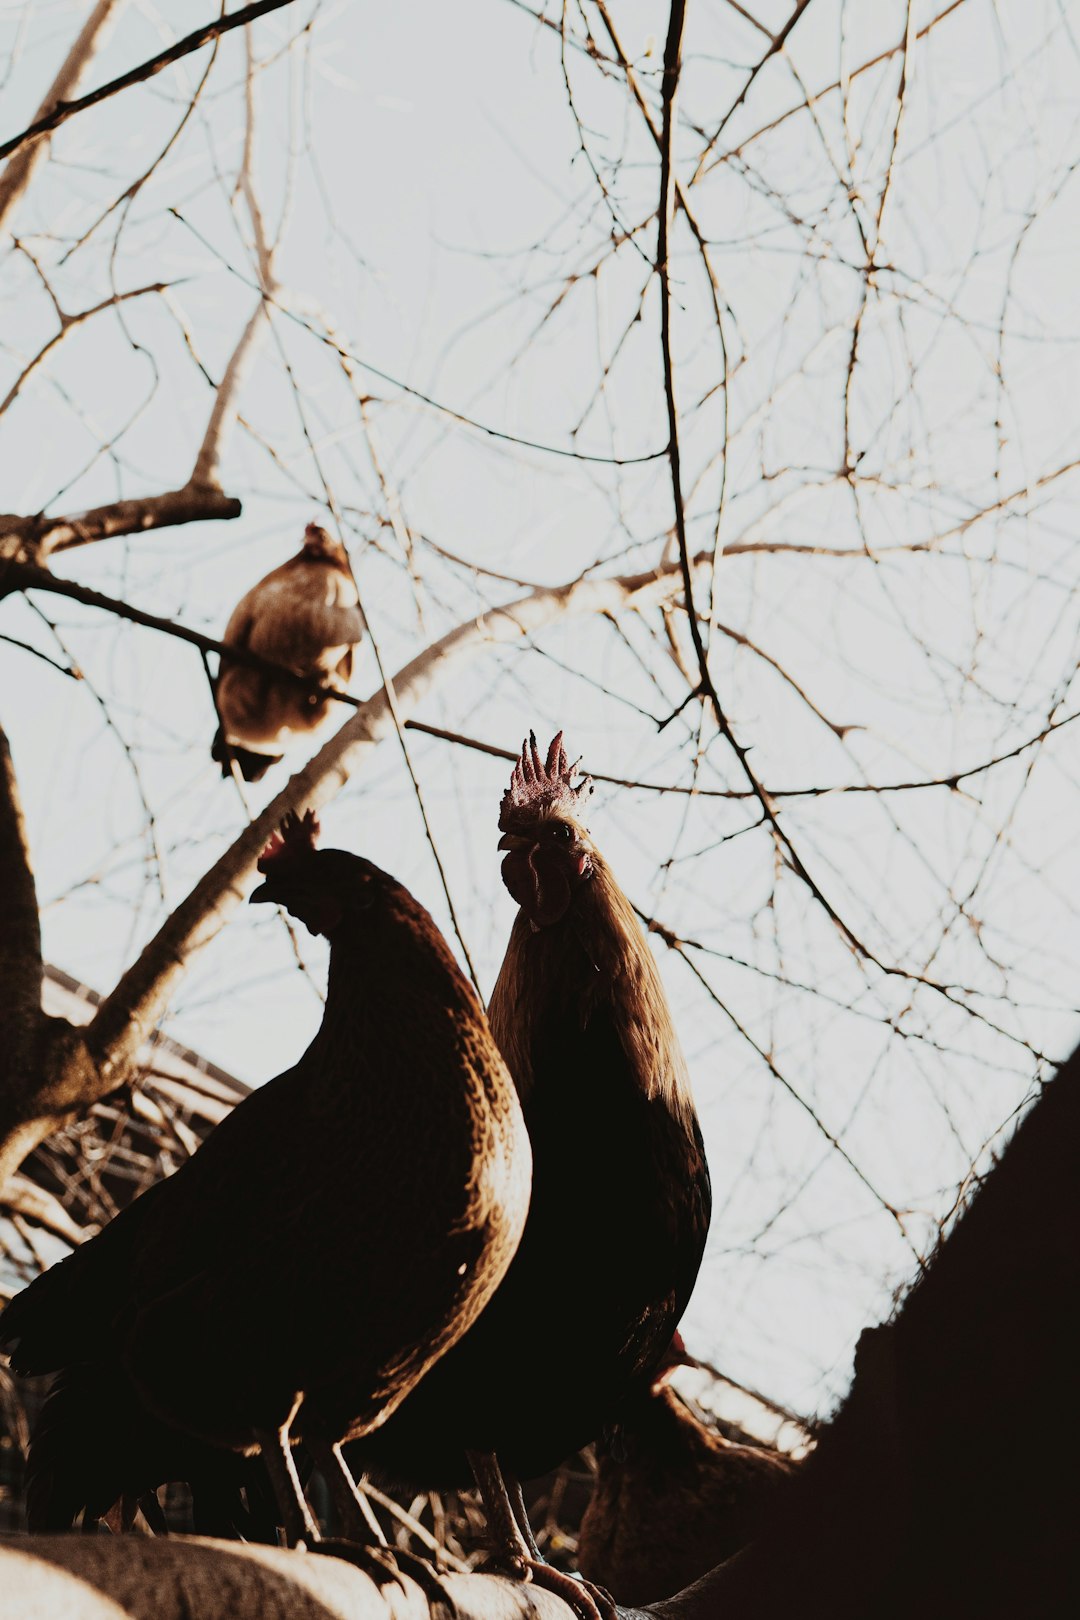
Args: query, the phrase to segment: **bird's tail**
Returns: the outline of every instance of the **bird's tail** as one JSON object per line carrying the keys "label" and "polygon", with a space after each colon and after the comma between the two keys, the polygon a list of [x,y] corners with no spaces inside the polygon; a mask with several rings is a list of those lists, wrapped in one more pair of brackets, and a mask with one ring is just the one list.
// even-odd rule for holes
{"label": "bird's tail", "polygon": [[12,1369],[21,1375],[54,1372],[102,1353],[111,1340],[114,1319],[125,1298],[140,1229],[147,1212],[146,1203],[156,1199],[165,1183],[157,1183],[104,1227],[91,1244],[80,1247],[48,1269],[12,1298],[0,1314],[0,1354],[10,1355]]}
{"label": "bird's tail", "polygon": [[226,742],[222,728],[218,727],[211,748],[211,757],[221,765],[223,779],[231,776],[231,762],[235,760],[245,781],[252,782],[260,780],[271,767],[281,761],[283,754],[272,755],[251,750]]}
{"label": "bird's tail", "polygon": [[152,1529],[164,1524],[154,1494],[161,1483],[183,1481],[190,1485],[195,1533],[273,1543],[276,1539],[277,1515],[260,1456],[246,1457],[219,1450],[167,1426],[144,1408],[122,1367],[95,1363],[68,1367],[55,1378],[32,1433],[26,1476],[26,1515],[30,1532],[45,1533],[70,1529],[81,1512],[89,1519],[105,1519],[119,1503],[132,1513],[137,1503],[152,1514]]}
{"label": "bird's tail", "polygon": [[124,1380],[101,1365],[80,1364],[58,1374],[43,1405],[31,1437],[26,1478],[26,1512],[29,1531],[41,1533],[68,1530],[84,1508],[89,1517],[103,1518],[126,1491],[130,1482],[129,1451],[134,1414],[132,1393]]}

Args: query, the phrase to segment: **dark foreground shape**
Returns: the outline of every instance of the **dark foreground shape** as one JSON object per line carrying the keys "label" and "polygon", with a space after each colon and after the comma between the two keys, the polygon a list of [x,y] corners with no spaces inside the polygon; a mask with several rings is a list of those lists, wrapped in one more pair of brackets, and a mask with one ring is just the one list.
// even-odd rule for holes
{"label": "dark foreground shape", "polygon": [[655,1612],[667,1620],[791,1620],[792,1616],[853,1620],[1059,1620],[1080,1614],[1080,1475],[1080,1412],[1075,1391],[1080,1335],[1077,1301],[1080,1284],[1080,1051],[1044,1089],[966,1213],[890,1324],[862,1335],[851,1394],[758,1543]]}

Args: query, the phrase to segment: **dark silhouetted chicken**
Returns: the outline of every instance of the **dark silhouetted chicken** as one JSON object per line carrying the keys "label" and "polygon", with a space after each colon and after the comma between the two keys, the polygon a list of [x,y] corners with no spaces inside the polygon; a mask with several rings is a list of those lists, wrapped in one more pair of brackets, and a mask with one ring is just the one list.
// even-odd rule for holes
{"label": "dark silhouetted chicken", "polygon": [[252,652],[294,673],[280,677],[233,661],[223,654],[214,696],[220,723],[211,751],[226,777],[234,758],[246,781],[257,781],[281,756],[293,736],[316,733],[338,705],[315,689],[319,685],[344,690],[352,675],[354,648],[361,638],[363,625],[355,582],[344,547],[317,524],[308,524],[300,553],[265,576],[243,596],[231,615],[223,639],[229,645]]}
{"label": "dark silhouetted chicken", "polygon": [[593,1496],[581,1521],[578,1545],[579,1568],[584,1576],[608,1589],[618,1603],[636,1607],[674,1595],[752,1540],[797,1467],[791,1459],[761,1447],[733,1443],[696,1416],[667,1381],[671,1371],[680,1364],[694,1365],[678,1335],[651,1386],[640,1391],[624,1409],[616,1429],[597,1442],[597,1473]]}
{"label": "dark silhouetted chicken", "polygon": [[[289,821],[259,861],[266,880],[251,899],[279,903],[331,944],[327,1000],[321,1030],[298,1064],[245,1099],[174,1176],[150,1188],[91,1241],[29,1286],[0,1317],[0,1342],[19,1372],[63,1370],[80,1363],[105,1365],[104,1399],[121,1370],[139,1404],[179,1432],[164,1475],[153,1458],[148,1478],[123,1481],[130,1495],[199,1463],[199,1440],[245,1455],[261,1448],[290,1541],[315,1538],[288,1441],[300,1437],[326,1475],[351,1535],[359,1513],[337,1444],[380,1423],[481,1311],[510,1263],[524,1224],[529,1194],[529,1148],[520,1106],[480,1005],[428,914],[399,883],[360,856],[314,848],[314,817]],[[75,1511],[54,1419],[47,1479],[38,1498],[44,1518],[50,1491],[63,1512]],[[85,1461],[75,1457],[71,1473],[82,1482]]]}
{"label": "dark silhouetted chicken", "polygon": [[[689,1081],[655,960],[633,910],[586,830],[583,811],[593,784],[576,784],[559,734],[543,762],[533,740],[525,746],[500,809],[503,881],[520,907],[489,1007],[491,1026],[521,1095],[533,1148],[533,1193],[525,1233],[511,1269],[484,1314],[387,1423],[356,1448],[364,1464],[392,1478],[425,1487],[463,1483],[466,1451],[481,1486],[493,1530],[517,1568],[543,1580],[517,1482],[546,1472],[614,1421],[633,1391],[648,1386],[691,1294],[703,1252],[710,1215],[710,1184]],[[508,1496],[499,1477],[499,1464],[510,1481]]]}

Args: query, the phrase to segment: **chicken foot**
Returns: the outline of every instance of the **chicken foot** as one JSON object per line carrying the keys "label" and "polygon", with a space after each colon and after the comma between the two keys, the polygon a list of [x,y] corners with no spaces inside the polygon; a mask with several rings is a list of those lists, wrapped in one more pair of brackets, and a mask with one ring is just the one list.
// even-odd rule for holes
{"label": "chicken foot", "polygon": [[289,1439],[289,1428],[287,1424],[274,1431],[256,1430],[255,1435],[271,1483],[288,1547],[311,1546],[320,1539],[318,1529],[307,1503],[296,1468]]}
{"label": "chicken foot", "polygon": [[554,1568],[544,1560],[532,1532],[519,1482],[513,1478],[508,1486],[495,1452],[468,1452],[467,1457],[483,1501],[490,1531],[498,1553],[521,1580],[551,1591],[564,1600],[584,1620],[617,1620],[617,1610],[613,1599],[603,1588]]}
{"label": "chicken foot", "polygon": [[[362,1488],[355,1481],[338,1444],[332,1444],[319,1436],[307,1432],[305,1440],[329,1489],[346,1539],[322,1538],[311,1550],[341,1557],[363,1569],[382,1587],[388,1577],[402,1584],[401,1577],[405,1573],[419,1586],[433,1607],[442,1607],[452,1618],[457,1615],[456,1605],[440,1575],[427,1561],[399,1547],[390,1547]],[[374,1574],[372,1564],[379,1570],[379,1576]]]}

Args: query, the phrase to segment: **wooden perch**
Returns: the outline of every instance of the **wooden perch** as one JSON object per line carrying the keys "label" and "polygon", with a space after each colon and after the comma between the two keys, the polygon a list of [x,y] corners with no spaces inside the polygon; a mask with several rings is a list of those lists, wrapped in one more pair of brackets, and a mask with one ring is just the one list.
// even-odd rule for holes
{"label": "wooden perch", "polygon": [[[0,1544],[0,1620],[184,1620],[423,1620],[430,1612],[427,1597],[408,1576],[381,1589],[365,1573],[336,1557],[200,1538],[54,1535],[4,1539]],[[578,1620],[573,1611],[554,1594],[497,1576],[447,1574],[443,1579],[462,1620]]]}

